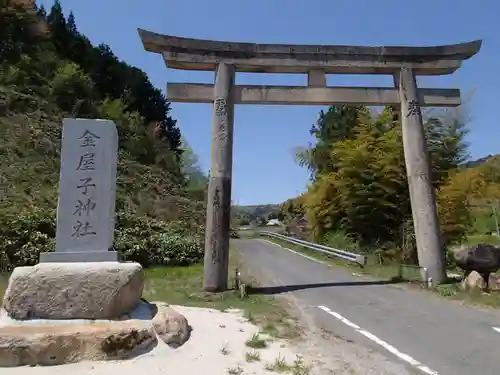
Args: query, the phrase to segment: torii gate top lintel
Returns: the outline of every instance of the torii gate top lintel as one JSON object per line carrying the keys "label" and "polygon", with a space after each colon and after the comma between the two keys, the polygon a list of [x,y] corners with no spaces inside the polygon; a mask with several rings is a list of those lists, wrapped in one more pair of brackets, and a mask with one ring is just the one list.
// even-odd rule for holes
{"label": "torii gate top lintel", "polygon": [[236,71],[247,72],[280,73],[306,73],[315,69],[320,69],[328,74],[391,74],[399,70],[402,64],[410,64],[415,75],[435,75],[450,74],[459,68],[462,61],[475,55],[481,48],[482,40],[450,45],[417,47],[395,46],[374,46],[314,45],[262,44],[218,41],[187,38],[158,34],[141,29],[137,29],[146,51],[162,53],[168,67],[176,69],[215,71],[217,63],[224,62],[234,65]]}

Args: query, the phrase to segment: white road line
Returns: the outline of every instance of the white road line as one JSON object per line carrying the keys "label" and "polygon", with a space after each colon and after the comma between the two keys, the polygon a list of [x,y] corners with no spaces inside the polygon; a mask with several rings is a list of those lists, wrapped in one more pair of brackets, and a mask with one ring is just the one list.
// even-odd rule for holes
{"label": "white road line", "polygon": [[500,328],[498,327],[492,327],[493,329],[494,330],[499,333],[500,333]]}
{"label": "white road line", "polygon": [[[367,331],[362,329],[357,325],[339,314],[324,306],[318,306],[318,308],[340,320],[343,323],[351,327],[364,336],[373,341],[399,358],[404,361],[408,363],[412,366],[427,374],[432,375],[439,375],[439,374],[412,357],[400,351],[393,346]],[[500,328],[492,327],[500,332]]]}
{"label": "white road line", "polygon": [[293,253],[300,256],[315,262],[318,263],[325,265],[330,266],[328,263],[324,262],[312,257],[306,255],[299,252],[285,247],[271,241],[270,241],[263,239],[259,239],[259,240],[275,246],[280,247]]}

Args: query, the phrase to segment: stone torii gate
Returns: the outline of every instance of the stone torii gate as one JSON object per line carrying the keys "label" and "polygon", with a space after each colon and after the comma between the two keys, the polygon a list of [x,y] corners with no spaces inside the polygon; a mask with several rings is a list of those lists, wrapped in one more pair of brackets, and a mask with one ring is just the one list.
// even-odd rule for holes
{"label": "stone torii gate", "polygon": [[[324,105],[348,104],[374,106],[396,106],[401,109],[403,143],[410,193],[419,262],[420,266],[426,267],[434,285],[443,282],[446,277],[434,191],[430,175],[430,163],[422,121],[421,106],[436,107],[451,107],[460,105],[460,91],[456,89],[439,89],[417,88],[415,75],[439,75],[450,74],[459,68],[462,61],[476,54],[482,45],[480,40],[461,44],[431,47],[368,47],[346,46],[261,44],[226,42],[185,38],[163,35],[138,29],[145,50],[162,54],[168,68],[216,72],[214,84],[167,83],[167,99],[172,102],[213,103],[211,158],[207,213],[203,288],[207,291],[220,291],[227,288],[231,189],[234,104]],[[235,85],[235,72],[276,73],[308,74],[308,86],[273,86]],[[385,74],[394,76],[395,88],[326,87],[326,74]]]}

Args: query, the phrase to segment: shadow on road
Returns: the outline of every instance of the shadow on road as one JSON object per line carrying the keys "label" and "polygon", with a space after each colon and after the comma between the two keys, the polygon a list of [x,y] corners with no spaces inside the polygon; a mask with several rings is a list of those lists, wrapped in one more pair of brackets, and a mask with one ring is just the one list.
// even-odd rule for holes
{"label": "shadow on road", "polygon": [[394,278],[387,280],[363,281],[337,282],[319,283],[309,284],[287,285],[272,286],[254,287],[248,287],[247,292],[249,294],[255,294],[272,295],[301,290],[331,287],[363,286],[384,285],[394,284],[404,282],[404,281],[398,278]]}

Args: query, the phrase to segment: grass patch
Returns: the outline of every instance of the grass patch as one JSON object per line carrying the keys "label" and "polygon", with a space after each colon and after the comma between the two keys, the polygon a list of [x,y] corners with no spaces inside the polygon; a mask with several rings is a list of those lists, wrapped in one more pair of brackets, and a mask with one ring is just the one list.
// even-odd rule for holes
{"label": "grass patch", "polygon": [[294,375],[309,375],[313,367],[305,364],[301,356],[297,355],[297,357],[292,364],[288,364],[285,360],[285,358],[278,356],[273,363],[266,364],[265,369],[270,372],[283,373],[290,373]]}
{"label": "grass patch", "polygon": [[[169,268],[163,267],[146,269],[146,282],[143,297],[150,301],[164,301],[176,305],[212,308],[223,311],[229,309],[240,309],[244,311],[244,316],[252,323],[261,327],[262,331],[275,337],[286,338],[294,338],[299,336],[297,325],[288,313],[282,303],[272,296],[256,295],[251,295],[241,298],[240,291],[233,289],[220,293],[207,293],[202,291],[203,271],[203,264],[199,264],[187,267],[175,267]],[[241,263],[235,251],[231,249],[229,267],[229,286],[233,285],[235,268],[240,269],[242,282],[248,285],[256,284],[254,280],[243,271]]]}
{"label": "grass patch", "polygon": [[259,334],[255,333],[256,334],[253,334],[251,338],[245,342],[245,345],[251,348],[256,349],[263,349],[267,347],[267,341],[260,337]]}
{"label": "grass patch", "polygon": [[3,300],[3,296],[8,284],[9,274],[1,274],[0,272],[0,301]]}
{"label": "grass patch", "polygon": [[308,365],[306,365],[303,361],[302,357],[298,355],[294,362],[293,366],[292,367],[292,374],[295,375],[309,375],[312,369],[312,366]]}
{"label": "grass patch", "polygon": [[469,235],[465,243],[466,244],[470,246],[475,245],[481,243],[486,243],[497,246],[500,245],[500,236],[494,235],[488,235],[484,234],[484,235],[479,234],[477,235]]}
{"label": "grass patch", "polygon": [[238,366],[231,368],[230,368],[227,370],[229,375],[239,375],[243,374],[243,370],[238,364]]}
{"label": "grass patch", "polygon": [[433,289],[438,295],[448,299],[464,301],[466,304],[486,306],[496,308],[500,308],[500,293],[496,291],[488,292],[478,291],[480,290],[466,291],[462,290],[459,283],[455,283],[443,284]]}
{"label": "grass patch", "polygon": [[292,368],[291,366],[287,364],[284,358],[280,357],[277,357],[274,362],[265,366],[266,370],[273,372],[282,373],[290,372]]}
{"label": "grass patch", "polygon": [[255,362],[260,361],[260,353],[254,350],[253,351],[245,353],[245,358],[247,362]]}
{"label": "grass patch", "polygon": [[221,354],[224,355],[228,355],[230,352],[227,346],[227,342],[220,350]]}

